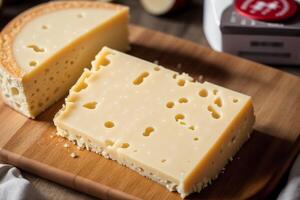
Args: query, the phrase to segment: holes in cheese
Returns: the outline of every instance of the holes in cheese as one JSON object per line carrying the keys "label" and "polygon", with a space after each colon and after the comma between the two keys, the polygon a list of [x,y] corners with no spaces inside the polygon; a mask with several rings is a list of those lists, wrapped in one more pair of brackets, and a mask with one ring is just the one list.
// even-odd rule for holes
{"label": "holes in cheese", "polygon": [[[181,114],[177,114],[175,117],[176,121],[180,122],[178,123],[185,126],[187,125],[187,123],[182,120],[186,117],[185,116]],[[187,127],[189,129],[193,131],[195,130],[195,126],[193,125],[191,125]]]}
{"label": "holes in cheese", "polygon": [[217,95],[218,91],[217,89],[214,89],[213,92],[214,95]]}
{"label": "holes in cheese", "polygon": [[55,87],[54,93],[57,93],[60,89],[58,86],[56,89]]}
{"label": "holes in cheese", "polygon": [[222,107],[223,104],[221,98],[219,97],[217,99],[216,98],[214,102],[218,107]]}
{"label": "holes in cheese", "polygon": [[194,137],[193,139],[194,141],[198,141],[200,139],[198,137]]}
{"label": "holes in cheese", "polygon": [[205,89],[201,89],[199,92],[199,96],[202,97],[207,97],[208,95],[208,91]]}
{"label": "holes in cheese", "polygon": [[[36,98],[35,105],[30,107],[34,112],[46,106],[48,101],[49,102],[52,100],[51,95],[61,94],[64,87],[62,85],[68,84],[69,80],[75,81],[74,78],[75,78],[70,71],[71,71],[73,67],[77,67],[77,60],[76,55],[72,55],[72,56],[61,59],[54,62],[48,66],[44,68],[43,72],[43,76],[36,77],[33,81],[33,88],[30,94],[30,98]],[[39,63],[37,61],[33,60],[31,64],[33,68],[34,67],[38,67]],[[81,88],[79,87],[75,88],[78,92],[86,87],[85,83],[83,83]],[[47,95],[45,94],[41,94],[42,91],[47,91]],[[79,49],[79,47],[74,48],[77,52]],[[38,105],[38,102],[43,102],[43,104]],[[52,70],[53,66],[57,69]],[[88,78],[88,73],[87,76]]]}
{"label": "holes in cheese", "polygon": [[166,107],[169,108],[173,108],[174,106],[174,102],[170,102],[172,101],[168,102],[167,101]]}
{"label": "holes in cheese", "polygon": [[211,114],[211,116],[215,119],[219,119],[221,117],[219,113],[210,105],[209,105],[207,109],[208,109],[208,110]]}
{"label": "holes in cheese", "polygon": [[15,96],[19,94],[19,90],[15,87],[12,87],[11,89],[11,93],[14,97]]}
{"label": "holes in cheese", "polygon": [[185,84],[186,83],[185,80],[181,79],[180,80],[179,79],[177,83],[179,87],[180,85],[182,88]]}
{"label": "holes in cheese", "polygon": [[42,25],[41,28],[45,30],[49,28],[47,25]]}
{"label": "holes in cheese", "polygon": [[95,109],[97,105],[97,102],[90,102],[86,103],[82,106],[88,109]]}
{"label": "holes in cheese", "polygon": [[30,67],[34,67],[37,66],[37,62],[35,61],[30,61],[29,64]]}
{"label": "holes in cheese", "polygon": [[106,66],[110,64],[110,60],[106,57],[104,57],[101,63],[101,66]]}
{"label": "holes in cheese", "polygon": [[238,99],[234,98],[233,101],[233,103],[237,103],[238,101]]}
{"label": "holes in cheese", "polygon": [[184,121],[180,121],[179,124],[183,125],[187,125],[186,124]]}
{"label": "holes in cheese", "polygon": [[114,144],[115,143],[111,140],[105,140],[105,146],[113,146]]}
{"label": "holes in cheese", "polygon": [[161,159],[161,163],[165,163],[167,160],[165,159]]}
{"label": "holes in cheese", "polygon": [[84,16],[84,14],[82,13],[80,13],[76,15],[78,19],[79,18],[83,18]]}
{"label": "holes in cheese", "polygon": [[139,85],[143,82],[145,78],[149,76],[149,73],[148,72],[144,72],[140,74],[133,82],[134,85]]}
{"label": "holes in cheese", "polygon": [[75,103],[77,99],[78,98],[74,95],[70,96],[69,95],[66,99],[66,103],[67,102]]}
{"label": "holes in cheese", "polygon": [[42,107],[44,105],[43,102],[39,102],[38,105],[40,107]]}
{"label": "holes in cheese", "polygon": [[154,68],[155,71],[160,71],[160,67],[157,66],[155,67]]}
{"label": "holes in cheese", "polygon": [[188,99],[184,97],[181,98],[177,101],[180,103],[187,103],[188,101]]}
{"label": "holes in cheese", "polygon": [[[102,66],[108,66],[111,62],[108,57],[111,55],[113,55],[113,53],[109,51],[105,51],[107,52],[103,52],[103,53],[99,59],[98,58],[97,63],[93,64],[96,66],[94,66],[96,71],[98,71],[101,67]],[[82,48],[84,48],[83,46]]]}
{"label": "holes in cheese", "polygon": [[182,120],[186,117],[182,114],[177,114],[175,117],[176,122],[177,121]]}
{"label": "holes in cheese", "polygon": [[128,143],[122,143],[121,146],[121,148],[125,148],[123,149],[129,148],[130,144]]}
{"label": "holes in cheese", "polygon": [[28,45],[27,48],[29,48],[36,52],[40,53],[41,52],[45,52],[45,49],[33,44],[32,45]]}
{"label": "holes in cheese", "polygon": [[88,84],[83,81],[81,82],[75,86],[74,91],[79,93],[80,91],[88,87]]}
{"label": "holes in cheese", "polygon": [[104,124],[105,127],[108,128],[112,128],[116,125],[111,121],[106,121]]}
{"label": "holes in cheese", "polygon": [[154,133],[154,128],[152,127],[147,127],[144,132],[143,135],[143,136],[147,137],[151,135],[152,133],[153,131]]}
{"label": "holes in cheese", "polygon": [[72,77],[71,74],[67,73],[64,75],[69,79]]}
{"label": "holes in cheese", "polygon": [[219,152],[221,155],[223,152],[223,146],[222,146]]}

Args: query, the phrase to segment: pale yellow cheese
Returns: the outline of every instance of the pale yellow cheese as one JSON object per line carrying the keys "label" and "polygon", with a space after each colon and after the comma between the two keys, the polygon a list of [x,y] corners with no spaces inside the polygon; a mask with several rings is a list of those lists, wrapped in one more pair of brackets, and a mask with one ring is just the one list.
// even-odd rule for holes
{"label": "pale yellow cheese", "polygon": [[3,67],[0,68],[2,93],[6,102],[14,108],[24,114],[33,118],[66,94],[69,89],[76,81],[83,71],[83,68],[89,67],[91,62],[97,53],[104,45],[124,51],[129,49],[128,28],[128,8],[123,6],[96,2],[83,1],[79,2],[66,1],[64,2],[51,2],[32,9],[18,17],[5,28],[2,35],[3,45],[1,45],[1,62]]}
{"label": "pale yellow cheese", "polygon": [[24,27],[22,29],[16,37],[14,42],[13,49],[16,61],[21,68],[28,73],[34,69],[34,66],[30,66],[30,62],[36,62],[37,65],[44,62],[60,50],[71,43],[76,39],[86,34],[98,26],[108,21],[113,17],[120,13],[120,11],[113,9],[102,9],[100,10],[96,8],[74,8],[72,9],[66,9],[60,10],[46,14],[34,19]]}
{"label": "pale yellow cheese", "polygon": [[220,171],[246,140],[251,132],[254,121],[252,102],[250,97],[207,82],[202,83],[196,82],[186,74],[180,74],[157,65],[125,54],[108,48],[103,48],[92,64],[92,69],[84,72],[79,80],[72,88],[64,106],[54,119],[59,135],[75,141],[78,145],[99,153],[108,158],[115,160],[144,175],[164,185],[169,189],[178,191],[184,197],[192,192],[199,191],[218,175]]}

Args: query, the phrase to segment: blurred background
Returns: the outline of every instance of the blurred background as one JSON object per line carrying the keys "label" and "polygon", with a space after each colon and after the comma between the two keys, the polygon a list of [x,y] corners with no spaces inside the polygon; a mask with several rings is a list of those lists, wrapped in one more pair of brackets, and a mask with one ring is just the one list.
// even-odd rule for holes
{"label": "blurred background", "polygon": [[[117,0],[113,1],[101,0],[105,2],[110,2],[122,4],[126,5],[130,7],[131,23],[137,24],[145,27],[164,32],[186,39],[202,44],[207,44],[202,31],[202,0],[187,0],[187,5],[183,7],[183,8],[169,14],[162,16],[156,16],[152,15],[144,10],[141,3],[137,0]],[[1,11],[1,17],[0,26],[1,28],[10,20],[18,14],[23,11],[35,5],[40,3],[47,2],[47,0],[3,0],[3,5]]]}
{"label": "blurred background", "polygon": [[[210,44],[204,34],[204,0],[169,0],[165,1],[155,0],[101,0],[103,1],[117,3],[126,5],[130,7],[131,23],[159,31],[179,37],[183,39],[189,40],[201,45],[209,47],[214,47],[213,43],[222,43],[219,41],[218,35],[213,35],[216,31],[215,29],[208,32],[206,30],[206,36],[210,36]],[[1,29],[14,17],[21,12],[39,3],[47,2],[47,0],[0,0],[2,3],[0,14],[1,15],[0,22],[0,27]],[[277,62],[269,64],[278,69],[300,76],[300,68],[296,65],[292,65],[288,62],[276,63]],[[212,2],[212,6],[217,10],[222,8],[223,4],[227,4],[234,0],[226,0],[222,1],[216,0],[206,1],[208,2]],[[206,18],[210,17],[213,18],[215,14],[213,10],[206,11]],[[299,52],[295,54],[300,64],[300,57]],[[300,30],[300,17],[298,13],[299,25],[299,32]],[[277,54],[274,54],[272,60],[277,58]],[[217,21],[220,19],[208,19],[211,20]],[[230,53],[235,53],[228,50],[224,50]],[[287,62],[291,60],[290,58],[286,58]],[[265,54],[261,54],[260,57],[266,56]],[[267,44],[259,42],[258,44]],[[240,54],[236,53],[236,55],[241,56]],[[289,51],[296,51],[294,49]],[[264,62],[259,60],[258,60],[258,62]]]}

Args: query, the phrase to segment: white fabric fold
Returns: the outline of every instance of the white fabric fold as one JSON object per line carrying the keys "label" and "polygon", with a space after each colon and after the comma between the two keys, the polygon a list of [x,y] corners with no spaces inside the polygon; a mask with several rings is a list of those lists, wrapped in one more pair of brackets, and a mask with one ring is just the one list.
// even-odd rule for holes
{"label": "white fabric fold", "polygon": [[0,164],[0,199],[3,200],[40,200],[44,199],[40,193],[35,189],[29,181],[23,178],[19,170],[16,168],[10,165],[4,164]]}
{"label": "white fabric fold", "polygon": [[293,165],[289,174],[287,185],[285,187],[281,192],[279,195],[277,200],[300,200],[300,154],[299,154]]}

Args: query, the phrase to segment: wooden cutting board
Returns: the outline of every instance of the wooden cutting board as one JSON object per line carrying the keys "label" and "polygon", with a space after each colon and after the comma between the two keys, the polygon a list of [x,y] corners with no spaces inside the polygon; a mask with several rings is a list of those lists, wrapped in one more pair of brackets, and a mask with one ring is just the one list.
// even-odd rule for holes
{"label": "wooden cutting board", "polygon": [[[157,60],[162,65],[177,71],[186,72],[196,77],[203,75],[206,80],[252,96],[254,100],[254,105],[257,119],[252,136],[216,181],[199,194],[190,195],[187,199],[232,199],[263,198],[272,190],[278,181],[278,174],[282,174],[291,159],[293,147],[297,137],[300,133],[300,78],[275,69],[225,54],[216,52],[193,43],[186,41],[161,33],[132,25],[130,29],[131,35],[132,49],[129,53],[138,57],[151,61]],[[180,199],[178,194],[170,192],[163,187],[112,161],[85,150],[78,150],[75,146],[64,139],[55,136],[55,128],[52,122],[53,117],[64,101],[58,102],[35,120],[28,119],[9,108],[0,100],[0,159],[42,177],[86,193],[105,199]],[[80,156],[75,159],[70,157],[71,152],[75,152]],[[70,143],[70,148],[63,148],[64,143]]]}

